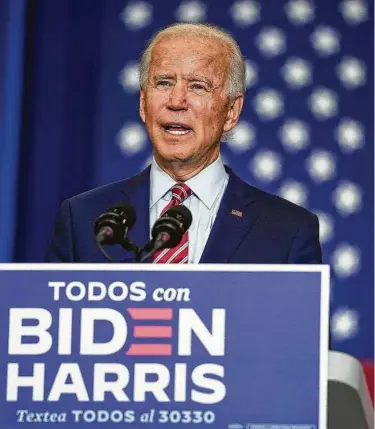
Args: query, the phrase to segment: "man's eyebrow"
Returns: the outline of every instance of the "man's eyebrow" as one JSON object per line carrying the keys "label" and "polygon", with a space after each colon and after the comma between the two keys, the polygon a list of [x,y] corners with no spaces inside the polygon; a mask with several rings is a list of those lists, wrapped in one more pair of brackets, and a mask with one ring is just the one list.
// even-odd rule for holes
{"label": "man's eyebrow", "polygon": [[213,84],[212,80],[204,76],[199,75],[195,74],[189,74],[185,76],[189,81],[202,81],[206,83],[210,86],[211,86],[212,88]]}
{"label": "man's eyebrow", "polygon": [[[183,77],[189,81],[202,81],[209,85],[211,87],[213,87],[213,84],[212,80],[204,76],[199,75],[195,74],[188,74]],[[156,81],[162,79],[173,79],[177,78],[173,74],[161,73],[163,74],[158,74],[153,77],[153,80]]]}
{"label": "man's eyebrow", "polygon": [[175,76],[170,74],[158,74],[153,77],[154,82],[155,81],[161,79],[171,79],[175,78]]}

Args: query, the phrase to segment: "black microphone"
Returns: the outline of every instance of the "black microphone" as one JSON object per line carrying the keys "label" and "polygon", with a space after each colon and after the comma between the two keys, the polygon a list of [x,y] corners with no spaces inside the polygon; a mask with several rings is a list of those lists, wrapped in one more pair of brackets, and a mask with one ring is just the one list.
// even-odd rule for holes
{"label": "black microphone", "polygon": [[184,234],[188,229],[192,222],[192,215],[189,209],[182,205],[176,205],[167,210],[155,223],[152,229],[152,240],[143,249],[149,252],[142,258],[141,263],[149,257],[156,251],[166,248],[173,248],[179,244]]}
{"label": "black microphone", "polygon": [[100,215],[95,222],[94,227],[94,231],[97,243],[110,245],[119,244],[123,244],[128,232],[133,226],[136,220],[136,216],[134,208],[129,203],[118,203],[117,205],[113,206]]}

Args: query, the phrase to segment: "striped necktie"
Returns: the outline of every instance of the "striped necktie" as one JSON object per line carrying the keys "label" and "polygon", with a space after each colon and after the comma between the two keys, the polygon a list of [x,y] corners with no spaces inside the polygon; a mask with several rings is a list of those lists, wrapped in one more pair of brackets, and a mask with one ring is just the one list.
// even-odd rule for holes
{"label": "striped necktie", "polygon": [[[172,248],[163,249],[154,253],[152,258],[154,263],[162,263],[167,264],[174,263],[178,263],[180,264],[188,262],[188,246],[189,242],[188,237],[188,232],[186,231],[183,236],[180,242],[176,247]],[[175,205],[183,204],[184,201],[191,196],[192,192],[190,188],[186,184],[182,183],[176,183],[172,188],[172,198],[168,205],[162,210],[161,216],[170,208]]]}

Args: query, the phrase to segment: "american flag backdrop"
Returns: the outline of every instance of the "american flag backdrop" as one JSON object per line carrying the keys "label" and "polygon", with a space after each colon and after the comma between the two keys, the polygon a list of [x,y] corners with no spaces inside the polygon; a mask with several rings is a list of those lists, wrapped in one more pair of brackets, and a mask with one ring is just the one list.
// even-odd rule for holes
{"label": "american flag backdrop", "polygon": [[315,212],[319,216],[324,260],[331,265],[332,286],[331,303],[331,322],[332,348],[349,353],[361,359],[373,360],[374,352],[374,294],[373,210],[374,206],[373,97],[373,6],[364,0],[215,0],[187,1],[167,0],[132,1],[110,0],[104,6],[101,30],[105,37],[101,47],[101,71],[96,139],[94,143],[97,162],[95,174],[96,186],[137,174],[150,161],[151,146],[138,114],[138,58],[146,43],[159,28],[176,21],[209,22],[222,26],[236,38],[246,58],[247,78],[247,91],[241,119],[232,138],[222,145],[224,159],[243,179],[260,188],[280,195]]}

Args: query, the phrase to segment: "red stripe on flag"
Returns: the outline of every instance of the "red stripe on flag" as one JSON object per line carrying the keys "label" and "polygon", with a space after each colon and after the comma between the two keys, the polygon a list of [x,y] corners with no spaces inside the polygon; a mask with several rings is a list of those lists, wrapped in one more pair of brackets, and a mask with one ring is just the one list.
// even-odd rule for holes
{"label": "red stripe on flag", "polygon": [[374,376],[374,365],[372,361],[368,360],[364,360],[361,362],[364,370],[365,376],[369,390],[370,395],[373,403],[374,405],[374,381],[375,383]]}

